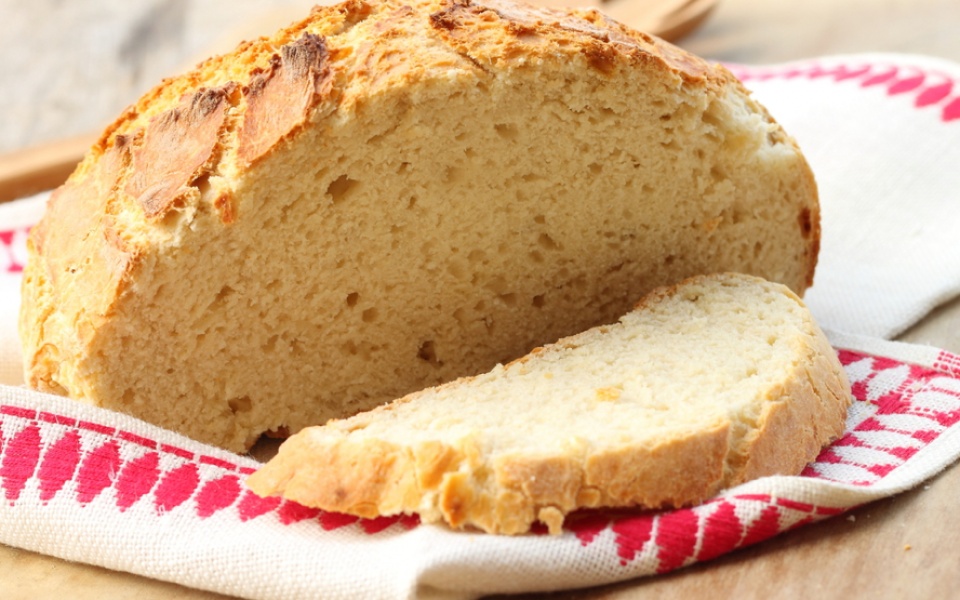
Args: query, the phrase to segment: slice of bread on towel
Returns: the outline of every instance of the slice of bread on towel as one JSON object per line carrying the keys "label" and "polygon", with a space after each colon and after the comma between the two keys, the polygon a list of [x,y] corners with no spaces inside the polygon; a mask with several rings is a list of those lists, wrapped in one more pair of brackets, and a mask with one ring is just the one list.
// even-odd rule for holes
{"label": "slice of bread on towel", "polygon": [[557,339],[618,318],[651,289],[702,273],[727,270],[753,273],[803,292],[812,280],[819,241],[819,212],[814,179],[797,146],[726,70],[591,11],[541,9],[501,0],[356,0],[317,9],[304,21],[207,63],[150,91],[108,128],[66,184],[54,193],[42,222],[31,232],[21,326],[28,385],[132,414],[206,442],[239,451],[249,447],[263,432],[289,432],[364,410],[418,389],[484,371]]}
{"label": "slice of bread on towel", "polygon": [[841,434],[850,397],[849,384],[835,353],[799,298],[784,286],[744,275],[723,274],[693,278],[673,287],[656,290],[616,324],[601,326],[538,349],[527,356],[484,374],[414,393],[375,410],[301,431],[283,444],[277,456],[247,480],[257,494],[281,496],[308,506],[367,517],[417,512],[425,522],[443,521],[456,528],[475,527],[491,533],[520,534],[538,520],[558,534],[567,513],[586,507],[674,507],[700,502],[723,489],[768,474],[798,474],[826,444]]}

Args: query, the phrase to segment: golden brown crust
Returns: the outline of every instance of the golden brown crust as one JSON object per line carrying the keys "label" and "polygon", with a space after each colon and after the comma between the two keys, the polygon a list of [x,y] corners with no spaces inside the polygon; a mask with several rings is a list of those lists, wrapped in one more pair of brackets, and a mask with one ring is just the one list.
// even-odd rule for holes
{"label": "golden brown crust", "polygon": [[[83,161],[67,183],[51,195],[44,218],[32,230],[28,240],[28,251],[32,258],[25,269],[20,327],[23,340],[26,378],[27,384],[39,390],[63,393],[63,388],[53,379],[66,355],[80,353],[99,323],[108,316],[137,258],[138,250],[116,230],[110,198],[119,183],[128,158],[127,138],[121,136],[98,157],[91,156]],[[76,324],[71,336],[56,329],[58,323],[49,324],[56,310],[58,318]],[[84,298],[83,302],[57,303],[58,296]]]}
{"label": "golden brown crust", "polygon": [[781,389],[771,391],[771,398],[765,403],[753,433],[747,439],[743,447],[737,449],[738,455],[747,458],[730,473],[731,483],[735,484],[765,476],[779,474],[796,474],[808,463],[814,460],[822,448],[839,437],[843,431],[846,412],[850,402],[850,385],[832,347],[819,331],[810,331],[807,336],[811,343],[807,350],[807,357],[797,365],[795,373],[786,381]]}
{"label": "golden brown crust", "polygon": [[187,196],[198,193],[194,184],[196,180],[208,174],[219,157],[215,155],[229,105],[229,98],[237,85],[230,83],[217,88],[200,90],[185,100],[178,106],[151,119],[147,127],[135,136],[131,153],[130,175],[126,184],[126,191],[142,208],[147,219],[161,219],[172,206],[184,204]]}
{"label": "golden brown crust", "polygon": [[451,46],[477,64],[482,65],[502,60],[543,58],[549,53],[582,54],[591,66],[606,74],[613,73],[620,64],[646,60],[650,66],[679,76],[686,80],[703,83],[734,79],[726,71],[712,66],[703,60],[649,35],[634,31],[610,19],[596,10],[561,10],[544,7],[524,6],[498,0],[446,0],[442,9],[430,14],[430,24]]}
{"label": "golden brown crust", "polygon": [[313,111],[323,97],[331,93],[332,84],[329,54],[325,39],[314,34],[305,33],[297,41],[282,47],[279,55],[274,55],[266,69],[255,71],[244,91],[246,108],[239,134],[238,156],[243,166],[248,167],[269,152],[278,142],[306,125]]}

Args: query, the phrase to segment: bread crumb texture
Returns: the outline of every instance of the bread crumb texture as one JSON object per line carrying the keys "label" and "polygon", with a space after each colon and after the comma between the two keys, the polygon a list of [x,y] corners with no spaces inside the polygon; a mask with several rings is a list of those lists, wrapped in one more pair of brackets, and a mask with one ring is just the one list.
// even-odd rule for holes
{"label": "bread crumb texture", "polygon": [[485,374],[421,391],[369,412],[304,430],[284,443],[277,457],[247,480],[257,494],[278,494],[309,506],[368,517],[418,512],[423,520],[505,534],[525,533],[537,520],[558,534],[567,514],[577,509],[603,507],[676,507],[701,502],[725,488],[769,474],[796,475],[824,446],[841,434],[850,397],[849,384],[836,355],[798,297],[786,287],[743,275],[723,274],[695,278],[654,292],[617,323],[566,338]]}
{"label": "bread crumb texture", "polygon": [[[755,274],[802,291],[811,283],[819,244],[819,212],[813,176],[795,144],[729,73],[652,37],[627,29],[595,11],[534,8],[500,0],[352,1],[323,8],[270,38],[251,41],[153,89],[109,126],[65,185],[53,194],[44,217],[30,236],[20,326],[28,385],[125,412],[225,448],[244,451],[264,432],[289,432],[373,407],[415,390],[492,368],[558,338],[614,321],[647,291],[695,274],[730,270]],[[613,408],[619,392],[605,384],[594,394]]]}

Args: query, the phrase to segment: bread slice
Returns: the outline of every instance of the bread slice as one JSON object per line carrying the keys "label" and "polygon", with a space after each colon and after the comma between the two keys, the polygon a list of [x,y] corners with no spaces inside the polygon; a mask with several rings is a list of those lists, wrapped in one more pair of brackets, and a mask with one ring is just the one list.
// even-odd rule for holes
{"label": "bread slice", "polygon": [[302,431],[282,444],[278,455],[247,480],[256,494],[282,496],[308,506],[367,517],[417,512],[425,522],[443,521],[456,528],[475,527],[491,533],[520,534],[540,520],[557,534],[568,512],[587,507],[675,507],[699,502],[727,487],[770,474],[797,474],[830,441],[841,434],[850,397],[849,384],[836,355],[799,298],[783,286],[739,274],[703,276],[652,293],[617,323],[568,337],[488,373],[418,392],[366,413]]}
{"label": "bread slice", "polygon": [[814,180],[797,146],[727,71],[591,11],[539,9],[500,0],[355,0],[321,9],[269,39],[252,41],[150,91],[108,128],[66,184],[54,193],[42,222],[31,234],[20,323],[29,385],[119,410],[222,447],[243,451],[263,432],[287,432],[367,409],[426,386],[485,371],[547,342],[618,318],[649,290],[698,273],[733,270],[764,276],[802,292],[812,281],[819,240],[819,213]]}

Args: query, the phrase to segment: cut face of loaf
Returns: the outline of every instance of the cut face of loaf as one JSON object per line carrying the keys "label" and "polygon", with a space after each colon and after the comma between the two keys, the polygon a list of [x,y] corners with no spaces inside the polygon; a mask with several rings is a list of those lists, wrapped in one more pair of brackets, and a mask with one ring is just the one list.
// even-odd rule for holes
{"label": "cut face of loaf", "polygon": [[268,39],[251,42],[153,90],[114,122],[63,188],[56,191],[30,242],[20,323],[29,385],[129,413],[216,445],[243,451],[265,432],[290,432],[381,404],[411,391],[492,368],[553,340],[617,318],[650,289],[696,274],[735,269],[784,283],[800,294],[811,283],[819,240],[819,213],[813,177],[794,143],[727,71],[590,11],[557,12],[499,1],[356,1],[315,10],[310,17]]}
{"label": "cut face of loaf", "polygon": [[485,374],[415,393],[372,411],[302,431],[285,442],[276,457],[247,480],[250,487],[260,495],[277,494],[309,506],[367,517],[418,512],[426,522],[444,521],[455,528],[475,527],[491,533],[524,534],[537,519],[558,534],[566,514],[581,507],[674,507],[699,502],[729,486],[770,474],[797,475],[824,445],[841,434],[851,390],[837,357],[799,298],[783,286],[739,274],[698,277],[651,294],[617,324],[600,327],[560,341]]}

